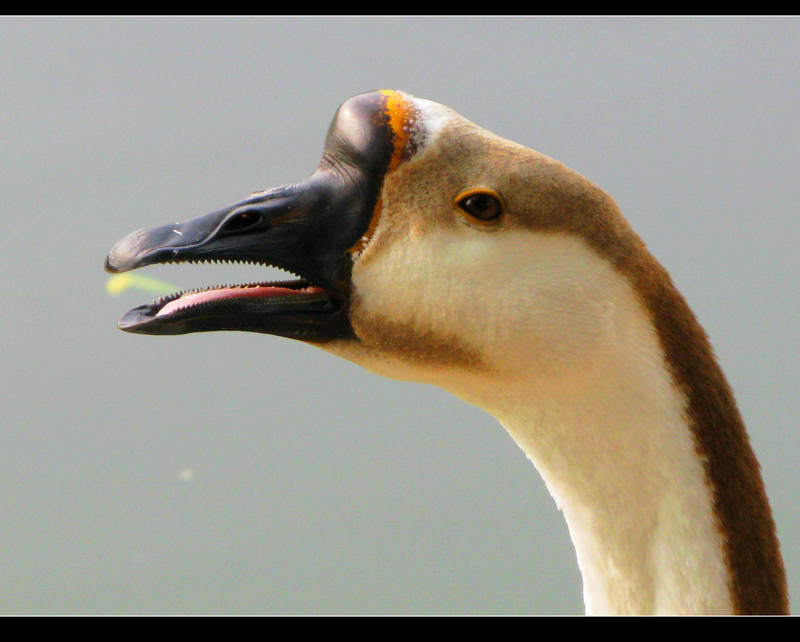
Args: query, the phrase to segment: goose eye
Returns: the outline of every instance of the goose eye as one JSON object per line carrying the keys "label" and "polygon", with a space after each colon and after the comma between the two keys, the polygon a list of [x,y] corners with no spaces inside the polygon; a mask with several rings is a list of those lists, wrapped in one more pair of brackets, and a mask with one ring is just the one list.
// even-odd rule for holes
{"label": "goose eye", "polygon": [[460,209],[471,217],[479,221],[486,222],[492,221],[500,217],[504,209],[503,205],[498,195],[492,191],[488,190],[476,190],[460,195],[456,200],[456,204]]}

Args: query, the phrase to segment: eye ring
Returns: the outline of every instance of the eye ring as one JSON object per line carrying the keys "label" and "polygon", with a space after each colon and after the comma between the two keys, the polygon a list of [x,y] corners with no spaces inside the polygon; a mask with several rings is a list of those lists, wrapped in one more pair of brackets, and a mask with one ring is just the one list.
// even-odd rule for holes
{"label": "eye ring", "polygon": [[468,190],[460,193],[454,200],[455,205],[470,222],[476,222],[482,225],[492,224],[497,222],[506,210],[504,203],[500,195],[494,189],[481,187]]}

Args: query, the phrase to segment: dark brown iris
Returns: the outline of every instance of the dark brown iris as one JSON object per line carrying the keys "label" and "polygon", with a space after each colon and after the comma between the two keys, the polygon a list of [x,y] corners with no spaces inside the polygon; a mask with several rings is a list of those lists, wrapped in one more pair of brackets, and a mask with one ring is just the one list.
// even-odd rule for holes
{"label": "dark brown iris", "polygon": [[456,202],[457,206],[470,216],[480,221],[487,222],[492,221],[499,218],[503,212],[503,205],[497,195],[490,191],[482,191],[472,191],[458,198]]}

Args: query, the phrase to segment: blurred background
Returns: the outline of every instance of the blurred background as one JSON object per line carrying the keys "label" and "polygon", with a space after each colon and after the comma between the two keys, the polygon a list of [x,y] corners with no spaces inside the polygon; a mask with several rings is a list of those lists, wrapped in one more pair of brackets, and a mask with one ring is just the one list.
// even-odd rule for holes
{"label": "blurred background", "polygon": [[[580,577],[566,526],[534,468],[493,418],[432,387],[385,380],[309,346],[255,333],[213,333],[171,337],[135,336],[116,330],[117,318],[154,295],[131,291],[113,298],[105,290],[104,256],[113,243],[135,228],[172,222],[223,207],[257,190],[306,177],[317,165],[328,124],[340,102],[355,93],[391,87],[446,104],[479,125],[565,162],[608,190],[672,276],[707,330],[739,401],[772,501],[795,605],[800,595],[800,522],[797,515],[800,312],[798,289],[800,130],[800,21],[796,18],[387,18],[383,17],[91,18],[2,17],[0,21],[0,264],[2,268],[0,470],[0,612],[7,614],[570,614],[583,612]],[[141,273],[187,287],[272,277],[253,266],[149,267]]]}

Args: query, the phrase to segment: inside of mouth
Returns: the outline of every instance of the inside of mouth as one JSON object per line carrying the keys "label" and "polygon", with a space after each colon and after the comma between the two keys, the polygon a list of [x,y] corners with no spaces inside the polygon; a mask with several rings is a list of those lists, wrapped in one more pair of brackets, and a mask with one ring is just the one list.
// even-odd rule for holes
{"label": "inside of mouth", "polygon": [[236,285],[220,286],[188,291],[167,297],[155,303],[161,306],[155,316],[160,317],[175,313],[181,310],[216,301],[238,298],[261,298],[299,296],[305,296],[325,293],[324,289],[302,280],[269,283],[256,283]]}

